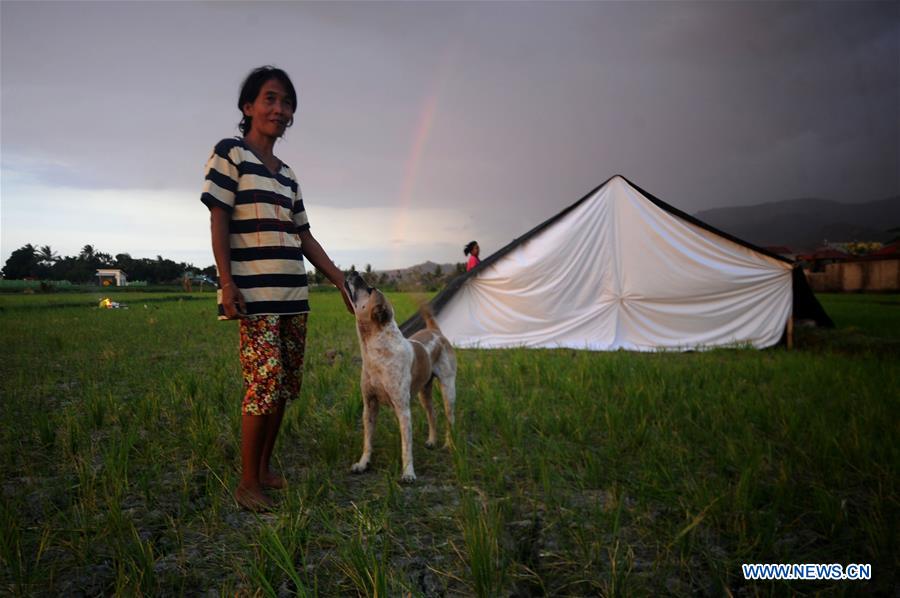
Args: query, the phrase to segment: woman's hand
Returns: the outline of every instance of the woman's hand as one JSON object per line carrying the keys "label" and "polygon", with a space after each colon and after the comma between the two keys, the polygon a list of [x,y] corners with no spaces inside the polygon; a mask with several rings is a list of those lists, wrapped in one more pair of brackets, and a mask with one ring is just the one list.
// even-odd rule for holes
{"label": "woman's hand", "polygon": [[246,307],[243,296],[234,283],[229,282],[224,284],[221,289],[222,293],[222,304],[225,315],[228,319],[236,319],[246,317]]}

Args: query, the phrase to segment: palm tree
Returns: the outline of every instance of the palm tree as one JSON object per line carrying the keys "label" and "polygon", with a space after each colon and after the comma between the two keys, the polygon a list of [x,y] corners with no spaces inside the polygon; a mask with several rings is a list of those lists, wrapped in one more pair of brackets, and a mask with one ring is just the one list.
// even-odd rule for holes
{"label": "palm tree", "polygon": [[43,245],[36,252],[39,263],[50,266],[60,260],[57,252],[53,251],[49,245]]}
{"label": "palm tree", "polygon": [[82,248],[79,258],[83,260],[88,262],[92,261],[94,257],[95,251],[92,245],[88,244]]}

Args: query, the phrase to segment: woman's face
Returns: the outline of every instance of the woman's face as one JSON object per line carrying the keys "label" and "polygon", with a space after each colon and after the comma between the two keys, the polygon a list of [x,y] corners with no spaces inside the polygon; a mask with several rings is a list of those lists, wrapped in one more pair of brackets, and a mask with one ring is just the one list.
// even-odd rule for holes
{"label": "woman's face", "polygon": [[267,137],[278,138],[282,136],[294,113],[294,107],[285,87],[278,79],[270,79],[263,84],[257,97],[252,103],[246,103],[243,108],[244,115],[252,118],[251,127],[251,132]]}
{"label": "woman's face", "polygon": [[479,258],[480,249],[478,244],[476,243],[472,249],[471,253],[475,256]]}

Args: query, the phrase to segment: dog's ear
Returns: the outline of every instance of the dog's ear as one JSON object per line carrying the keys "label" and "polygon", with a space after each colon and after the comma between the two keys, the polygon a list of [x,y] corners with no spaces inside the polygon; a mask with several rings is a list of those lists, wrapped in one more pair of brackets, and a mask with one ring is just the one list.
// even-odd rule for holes
{"label": "dog's ear", "polygon": [[383,325],[389,323],[391,316],[390,310],[387,305],[379,301],[373,308],[372,313],[372,319],[376,322]]}
{"label": "dog's ear", "polygon": [[379,290],[374,289],[371,296],[374,302],[373,308],[371,313],[373,321],[374,321],[381,325],[384,325],[390,322],[393,316],[390,304],[385,297]]}

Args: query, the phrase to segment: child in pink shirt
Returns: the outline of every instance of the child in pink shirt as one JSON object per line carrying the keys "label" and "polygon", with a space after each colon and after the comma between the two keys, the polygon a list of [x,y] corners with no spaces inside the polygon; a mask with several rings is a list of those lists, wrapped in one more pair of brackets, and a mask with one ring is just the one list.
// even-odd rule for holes
{"label": "child in pink shirt", "polygon": [[469,256],[466,267],[467,272],[471,270],[480,264],[479,254],[480,250],[478,243],[473,240],[466,245],[464,249],[464,254]]}

